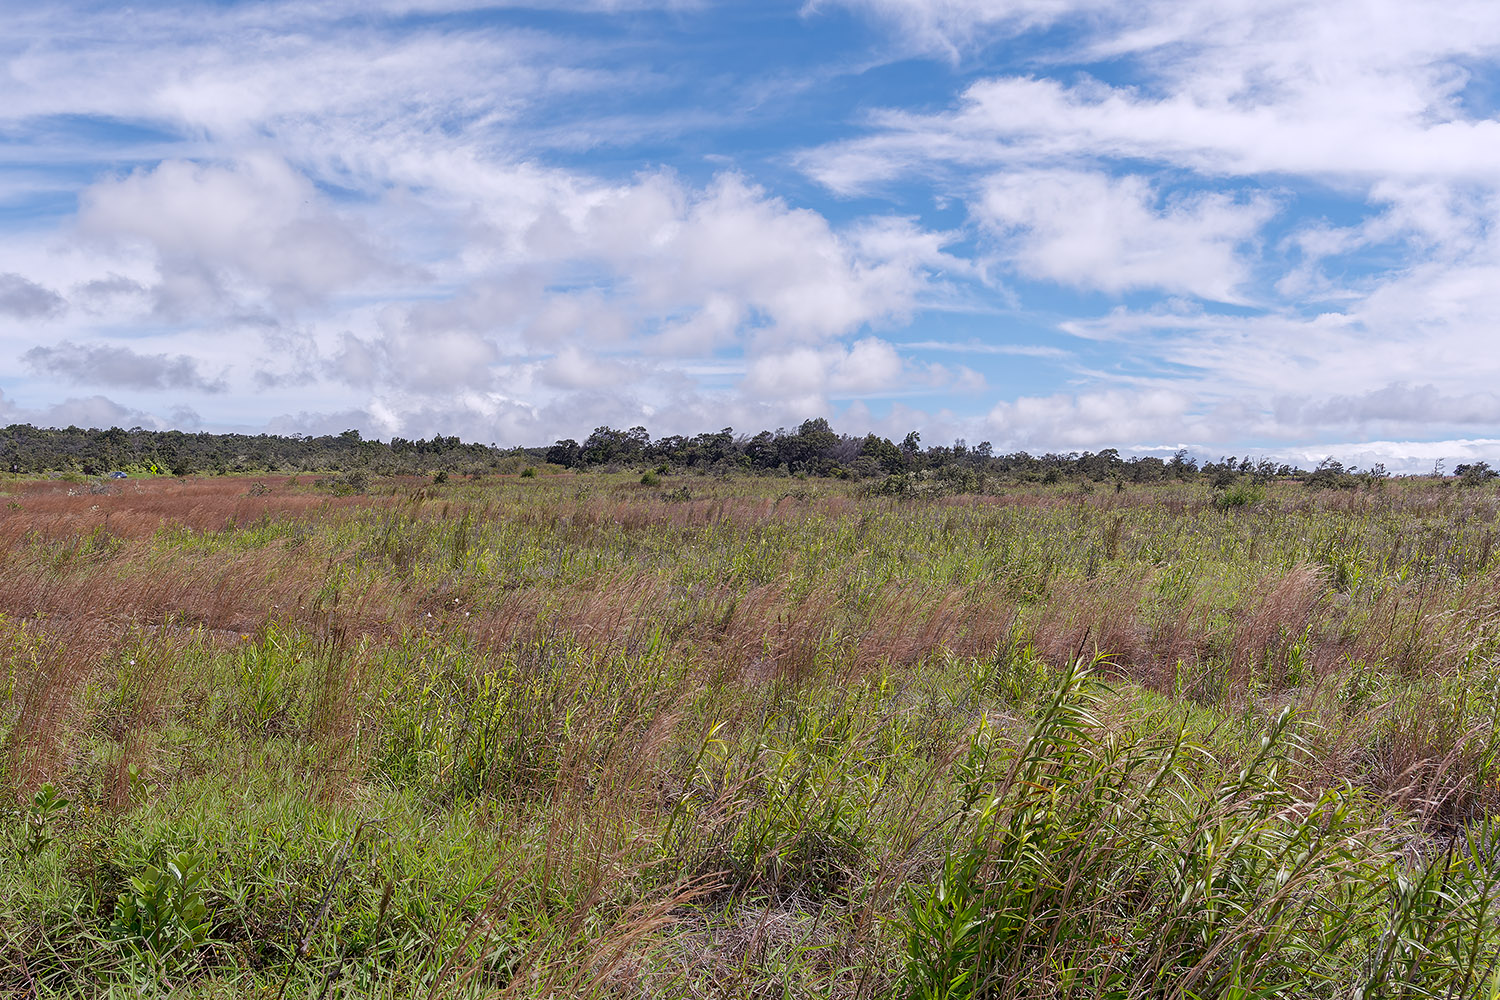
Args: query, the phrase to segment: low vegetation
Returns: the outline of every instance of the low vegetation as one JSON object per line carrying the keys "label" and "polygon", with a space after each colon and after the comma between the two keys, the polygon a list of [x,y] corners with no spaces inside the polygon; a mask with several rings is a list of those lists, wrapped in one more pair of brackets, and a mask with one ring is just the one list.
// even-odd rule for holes
{"label": "low vegetation", "polygon": [[1144,486],[1116,477],[1001,482],[984,468],[921,465],[854,481],[693,474],[653,461],[610,474],[563,472],[530,456],[505,475],[389,478],[364,468],[317,476],[137,477],[96,492],[65,480],[0,479],[0,988],[21,996],[526,997],[1500,997],[1500,495],[1488,480],[1392,479],[1335,468],[1315,484],[1221,466]]}

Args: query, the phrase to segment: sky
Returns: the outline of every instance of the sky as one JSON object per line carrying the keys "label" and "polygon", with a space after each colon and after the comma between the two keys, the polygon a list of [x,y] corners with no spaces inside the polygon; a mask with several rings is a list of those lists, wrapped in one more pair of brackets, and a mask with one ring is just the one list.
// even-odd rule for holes
{"label": "sky", "polygon": [[562,0],[278,0],[118,4],[0,1],[0,423],[414,437],[444,434],[508,447],[584,437],[596,426],[646,426],[653,435],[784,428],[823,415],[840,431],[991,443],[995,450],[1263,456],[1312,465],[1325,455],[1412,472],[1500,455],[1500,20],[1493,0]]}

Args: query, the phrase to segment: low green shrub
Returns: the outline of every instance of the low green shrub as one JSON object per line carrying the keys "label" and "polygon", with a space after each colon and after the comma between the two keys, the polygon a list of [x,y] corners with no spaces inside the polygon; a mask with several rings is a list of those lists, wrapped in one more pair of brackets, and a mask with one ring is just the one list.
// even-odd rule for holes
{"label": "low green shrub", "polygon": [[110,937],[132,957],[155,973],[172,973],[193,961],[208,938],[212,923],[204,892],[213,861],[212,857],[187,851],[176,854],[161,864],[148,864],[142,873],[131,878],[127,889],[118,900],[109,930]]}

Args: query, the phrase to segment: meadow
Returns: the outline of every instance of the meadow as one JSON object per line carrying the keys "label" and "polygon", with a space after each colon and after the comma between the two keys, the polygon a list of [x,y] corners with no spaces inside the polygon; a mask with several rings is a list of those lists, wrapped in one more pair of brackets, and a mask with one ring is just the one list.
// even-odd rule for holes
{"label": "meadow", "polygon": [[892,492],[821,478],[560,473],[466,479],[160,476],[104,483],[12,477],[0,485],[0,989],[20,996],[349,997],[1033,997],[1037,998],[1500,997],[1500,492],[1439,479],[1372,480],[1350,490],[1276,482],[1232,495],[1193,483],[1011,485],[980,494]]}

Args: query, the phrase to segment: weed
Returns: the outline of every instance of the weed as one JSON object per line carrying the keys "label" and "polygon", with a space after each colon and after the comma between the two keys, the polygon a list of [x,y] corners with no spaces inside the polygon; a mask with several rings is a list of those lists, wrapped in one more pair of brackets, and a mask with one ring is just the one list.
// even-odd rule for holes
{"label": "weed", "polygon": [[54,840],[53,825],[69,807],[71,801],[64,796],[50,783],[44,783],[36,792],[29,802],[12,811],[12,816],[18,823],[20,835],[17,839],[17,851],[22,859],[34,857],[42,853]]}
{"label": "weed", "polygon": [[128,887],[118,901],[109,931],[110,937],[131,956],[156,974],[171,974],[193,961],[208,938],[212,924],[203,889],[213,857],[183,851],[160,864],[148,864],[141,874],[130,878]]}

